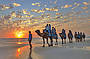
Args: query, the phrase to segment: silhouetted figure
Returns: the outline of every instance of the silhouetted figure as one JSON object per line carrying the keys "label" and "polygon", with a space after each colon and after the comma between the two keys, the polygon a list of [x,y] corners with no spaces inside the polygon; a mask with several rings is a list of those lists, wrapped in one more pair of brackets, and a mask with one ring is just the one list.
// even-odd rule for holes
{"label": "silhouetted figure", "polygon": [[49,29],[49,25],[47,24],[45,27],[45,28],[47,31],[48,33]]}
{"label": "silhouetted figure", "polygon": [[78,31],[77,37],[79,43],[80,41],[80,33]]}
{"label": "silhouetted figure", "polygon": [[73,35],[71,30],[70,29],[68,34],[69,42],[70,43],[72,43]]}
{"label": "silhouetted figure", "polygon": [[66,34],[64,29],[62,29],[62,33],[59,33],[60,36],[62,40],[62,44],[66,44]]}
{"label": "silhouetted figure", "polygon": [[53,46],[53,42],[51,30],[51,24],[49,24],[48,27],[48,34],[49,32],[48,36],[50,37],[51,42],[51,46]]}
{"label": "silhouetted figure", "polygon": [[80,42],[82,42],[82,32],[80,32]]}
{"label": "silhouetted figure", "polygon": [[82,37],[85,42],[85,33],[84,34],[83,32]]}
{"label": "silhouetted figure", "polygon": [[51,44],[50,46],[53,46],[53,40],[51,34],[51,24],[47,24],[45,27],[45,28],[48,32],[48,37],[50,38]]}
{"label": "silhouetted figure", "polygon": [[77,42],[78,42],[77,35],[78,35],[77,32],[75,32],[74,37],[76,41]]}
{"label": "silhouetted figure", "polygon": [[31,45],[32,37],[31,31],[29,31],[29,37],[28,39],[29,43],[31,49],[32,47],[32,43]]}
{"label": "silhouetted figure", "polygon": [[56,41],[55,45],[58,45],[58,40],[57,42],[58,36],[56,32],[56,30],[53,26],[51,32],[52,34],[52,38],[55,39],[56,39]]}

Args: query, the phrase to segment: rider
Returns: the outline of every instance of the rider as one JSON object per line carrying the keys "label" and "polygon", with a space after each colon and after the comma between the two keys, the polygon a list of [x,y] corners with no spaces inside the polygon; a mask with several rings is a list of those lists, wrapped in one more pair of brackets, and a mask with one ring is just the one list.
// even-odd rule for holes
{"label": "rider", "polygon": [[64,29],[62,29],[62,34],[64,34],[64,39],[66,39],[66,34]]}
{"label": "rider", "polygon": [[[64,29],[62,29],[62,34],[64,38],[63,38],[66,45],[66,34]],[[62,39],[62,43],[63,45],[63,41]]]}
{"label": "rider", "polygon": [[46,31],[47,29],[48,35],[50,38],[51,42],[51,46],[53,46],[53,42],[51,32],[51,24],[47,24],[45,27]]}
{"label": "rider", "polygon": [[71,30],[69,30],[68,36],[70,44],[71,42],[72,44],[72,41],[73,35]]}
{"label": "rider", "polygon": [[75,32],[74,36],[76,40],[77,43],[77,32]]}
{"label": "rider", "polygon": [[54,45],[58,45],[57,38],[58,40],[58,34],[57,36],[56,30],[53,26],[52,28],[52,38],[56,39],[56,44]]}

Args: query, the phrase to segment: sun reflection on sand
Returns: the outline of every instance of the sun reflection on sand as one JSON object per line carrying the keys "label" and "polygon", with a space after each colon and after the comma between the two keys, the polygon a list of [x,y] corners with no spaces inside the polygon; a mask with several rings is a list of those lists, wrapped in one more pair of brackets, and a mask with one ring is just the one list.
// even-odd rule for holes
{"label": "sun reflection on sand", "polygon": [[29,46],[23,46],[25,47],[18,48],[16,51],[16,58],[21,58],[22,59],[24,56],[25,58],[28,53],[27,50],[28,52],[27,48],[28,50]]}

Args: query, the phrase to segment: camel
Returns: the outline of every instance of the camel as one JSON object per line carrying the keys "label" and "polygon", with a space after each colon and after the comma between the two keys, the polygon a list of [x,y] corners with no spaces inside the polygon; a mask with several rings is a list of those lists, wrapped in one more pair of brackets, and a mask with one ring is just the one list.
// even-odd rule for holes
{"label": "camel", "polygon": [[[48,33],[41,33],[40,30],[36,30],[35,32],[41,37],[43,38],[43,47],[45,47],[45,38],[47,41],[47,43],[49,47],[52,46],[53,46],[53,42],[52,37],[48,36]],[[51,44],[51,46],[48,42],[48,38],[50,38]]]}
{"label": "camel", "polygon": [[[66,44],[66,37],[64,37],[64,34],[60,33],[59,33],[59,37],[60,36],[62,40],[62,44]],[[63,40],[64,38],[64,42]]]}

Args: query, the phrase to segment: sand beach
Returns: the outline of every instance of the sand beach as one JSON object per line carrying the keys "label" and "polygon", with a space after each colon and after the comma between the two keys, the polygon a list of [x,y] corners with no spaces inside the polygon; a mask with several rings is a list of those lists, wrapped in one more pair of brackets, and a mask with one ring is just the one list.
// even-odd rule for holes
{"label": "sand beach", "polygon": [[33,39],[33,44],[32,42],[33,47],[31,50],[30,47],[29,47],[27,39],[23,39],[25,40],[21,41],[21,45],[19,40],[19,44],[16,43],[18,43],[15,38],[14,40],[13,38],[12,42],[10,38],[10,41],[8,38],[7,41],[9,42],[5,43],[6,42],[2,40],[0,40],[4,42],[2,44],[0,41],[0,59],[89,59],[90,57],[90,38],[87,38],[86,42],[82,42],[76,43],[77,42],[69,43],[67,41],[67,44],[65,44],[62,46],[60,39],[59,41],[59,45],[57,46],[54,45],[53,47],[48,47],[46,44],[46,47],[42,47],[42,40],[41,42],[42,39],[41,38],[35,39],[37,38]]}

